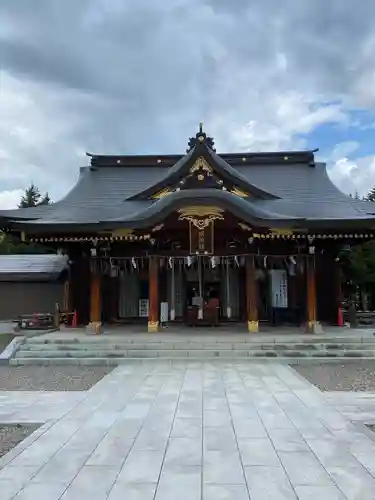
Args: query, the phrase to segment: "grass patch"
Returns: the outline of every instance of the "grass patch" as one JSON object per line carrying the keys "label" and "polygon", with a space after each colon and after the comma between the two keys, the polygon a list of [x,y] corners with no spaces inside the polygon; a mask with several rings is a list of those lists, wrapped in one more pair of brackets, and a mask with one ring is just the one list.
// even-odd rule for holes
{"label": "grass patch", "polygon": [[24,366],[7,366],[0,366],[0,393],[2,390],[15,391],[84,391],[88,390],[113,370],[116,366],[82,366],[78,365],[64,366],[55,365],[47,366],[28,365]]}
{"label": "grass patch", "polygon": [[4,456],[8,452],[36,430],[41,424],[0,424],[0,457]]}

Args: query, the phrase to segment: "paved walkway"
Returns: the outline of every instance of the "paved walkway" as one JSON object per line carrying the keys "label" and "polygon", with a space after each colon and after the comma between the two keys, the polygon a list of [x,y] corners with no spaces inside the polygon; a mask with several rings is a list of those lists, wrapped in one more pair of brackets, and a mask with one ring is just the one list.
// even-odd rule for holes
{"label": "paved walkway", "polygon": [[[357,395],[348,404],[344,397],[333,393],[325,395],[296,374],[291,368],[274,364],[226,363],[217,364],[201,363],[158,364],[147,363],[121,366],[85,393],[4,393],[0,395],[1,421],[47,421],[40,429],[0,460],[0,500],[172,500],[297,500],[373,500],[375,496],[375,444],[366,433],[339,410],[355,406],[361,412],[366,406],[360,408]],[[372,401],[371,412],[375,407],[375,396],[368,396],[368,401]]]}

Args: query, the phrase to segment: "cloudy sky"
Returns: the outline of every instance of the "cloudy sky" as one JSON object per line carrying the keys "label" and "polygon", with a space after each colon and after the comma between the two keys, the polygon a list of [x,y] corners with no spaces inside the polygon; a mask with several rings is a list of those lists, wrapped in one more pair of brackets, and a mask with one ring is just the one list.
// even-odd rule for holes
{"label": "cloudy sky", "polygon": [[203,121],[206,131],[215,138],[218,152],[320,148],[319,157],[327,161],[332,179],[344,192],[365,194],[375,183],[375,8],[373,0],[167,0],[0,0],[0,209],[17,206],[22,191],[33,181],[43,191],[48,190],[54,200],[63,196],[75,183],[80,166],[88,164],[84,151],[110,154],[129,153],[176,153],[185,151],[188,138],[196,132],[199,121]]}

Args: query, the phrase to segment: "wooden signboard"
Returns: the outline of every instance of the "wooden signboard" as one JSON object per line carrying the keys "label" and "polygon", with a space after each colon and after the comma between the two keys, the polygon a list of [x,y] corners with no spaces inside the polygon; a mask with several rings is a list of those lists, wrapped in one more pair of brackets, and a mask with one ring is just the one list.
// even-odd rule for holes
{"label": "wooden signboard", "polygon": [[207,226],[200,228],[196,227],[192,222],[189,222],[190,253],[191,254],[199,254],[212,255],[214,252],[214,221],[210,221],[210,222]]}

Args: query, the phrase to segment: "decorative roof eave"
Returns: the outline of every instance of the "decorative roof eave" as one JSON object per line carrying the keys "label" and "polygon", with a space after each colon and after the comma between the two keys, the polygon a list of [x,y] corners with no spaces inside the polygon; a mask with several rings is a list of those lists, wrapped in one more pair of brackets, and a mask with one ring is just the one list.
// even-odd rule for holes
{"label": "decorative roof eave", "polygon": [[201,129],[196,138],[194,145],[188,153],[184,156],[171,168],[167,171],[165,176],[152,186],[141,192],[127,199],[133,200],[150,198],[157,193],[163,192],[167,188],[174,186],[185,176],[189,174],[189,169],[201,158],[216,172],[230,182],[237,186],[237,189],[241,189],[249,194],[261,199],[278,199],[278,197],[255,186],[249,183],[249,181],[217,154],[211,147],[211,141]]}
{"label": "decorative roof eave", "polygon": [[[371,240],[375,238],[375,232],[369,232],[316,233],[296,232],[284,233],[272,230],[268,232],[251,232],[251,237],[255,240],[304,240],[309,239],[309,241],[322,240],[360,240],[360,242],[364,240]],[[139,242],[152,240],[152,235],[147,233],[140,235],[116,236],[109,234],[95,234],[74,236],[70,235],[61,235],[57,236],[37,235],[30,236],[27,241],[31,242],[48,244],[51,243],[88,243],[107,242],[111,243],[120,242]]]}
{"label": "decorative roof eave", "polygon": [[[79,235],[80,234],[97,233],[104,230],[111,230],[115,228],[144,229],[160,223],[172,212],[184,207],[193,205],[210,206],[216,206],[232,213],[241,220],[260,227],[285,227],[297,229],[304,229],[316,232],[328,230],[354,233],[372,232],[375,228],[375,215],[361,214],[353,218],[316,219],[288,216],[277,211],[277,209],[263,208],[261,203],[249,198],[242,198],[229,192],[216,189],[203,189],[184,190],[172,193],[149,205],[127,216],[89,222],[89,223],[48,219],[27,220],[13,219],[3,220],[2,228],[14,232],[25,232],[30,235],[35,234],[71,233]],[[267,206],[272,208],[272,200]]]}
{"label": "decorative roof eave", "polygon": [[289,234],[281,234],[277,232],[272,231],[268,233],[267,232],[259,233],[251,233],[251,237],[257,240],[270,240],[268,239],[275,240],[281,239],[284,240],[292,240],[309,239],[310,241],[319,240],[326,240],[359,239],[361,240],[372,239],[375,237],[375,233],[371,233],[367,232],[363,233],[354,233],[350,232],[340,233],[298,233],[293,231]]}
{"label": "decorative roof eave", "polygon": [[[0,228],[5,226],[10,223],[15,222],[19,222],[36,221],[40,219],[40,217],[34,216],[36,217],[24,216],[16,216],[15,217],[13,213],[9,215],[0,215]],[[20,210],[22,209],[17,209]]]}
{"label": "decorative roof eave", "polygon": [[364,229],[368,231],[375,231],[375,216],[371,216],[369,217],[361,217],[349,219],[345,218],[341,219],[333,218],[335,219],[315,219],[309,218],[305,219],[306,223],[306,228],[313,230],[332,230],[349,229],[352,231],[357,232]]}
{"label": "decorative roof eave", "polygon": [[[60,233],[73,233],[78,235],[82,234],[99,232],[108,229],[106,223],[101,221],[87,223],[77,222],[67,222],[51,221],[45,222],[42,220],[24,221],[10,221],[4,228],[13,232],[20,232],[24,231],[28,234]],[[124,225],[120,226],[124,228]]]}
{"label": "decorative roof eave", "polygon": [[50,243],[60,243],[64,242],[77,243],[94,243],[98,241],[103,242],[103,241],[112,243],[115,242],[125,241],[130,242],[137,242],[149,240],[152,236],[149,234],[136,235],[120,236],[114,236],[110,234],[105,235],[90,234],[92,235],[85,235],[73,236],[69,235],[63,236],[62,235],[56,236],[30,236],[28,239],[29,242]]}
{"label": "decorative roof eave", "polygon": [[139,228],[148,227],[164,220],[166,216],[182,207],[191,205],[210,206],[214,205],[230,212],[242,220],[250,221],[264,227],[272,226],[285,227],[286,222],[294,227],[302,227],[305,219],[296,217],[289,217],[262,209],[250,200],[235,195],[227,191],[223,191],[214,189],[192,189],[171,193],[167,196],[161,198],[150,206],[138,212],[127,218],[116,218],[105,222],[108,224]]}
{"label": "decorative roof eave", "polygon": [[229,192],[213,189],[191,189],[173,193],[160,199],[152,204],[128,216],[88,223],[82,223],[71,221],[45,220],[41,219],[29,221],[11,220],[6,224],[7,228],[14,231],[25,231],[31,233],[74,232],[74,233],[106,230],[118,227],[142,229],[148,227],[165,219],[168,214],[186,205],[217,205],[242,219],[251,221],[265,227],[277,224],[284,226],[286,221],[294,224],[301,223],[304,219],[284,216],[280,214],[271,212],[258,207],[247,198],[243,198]]}

